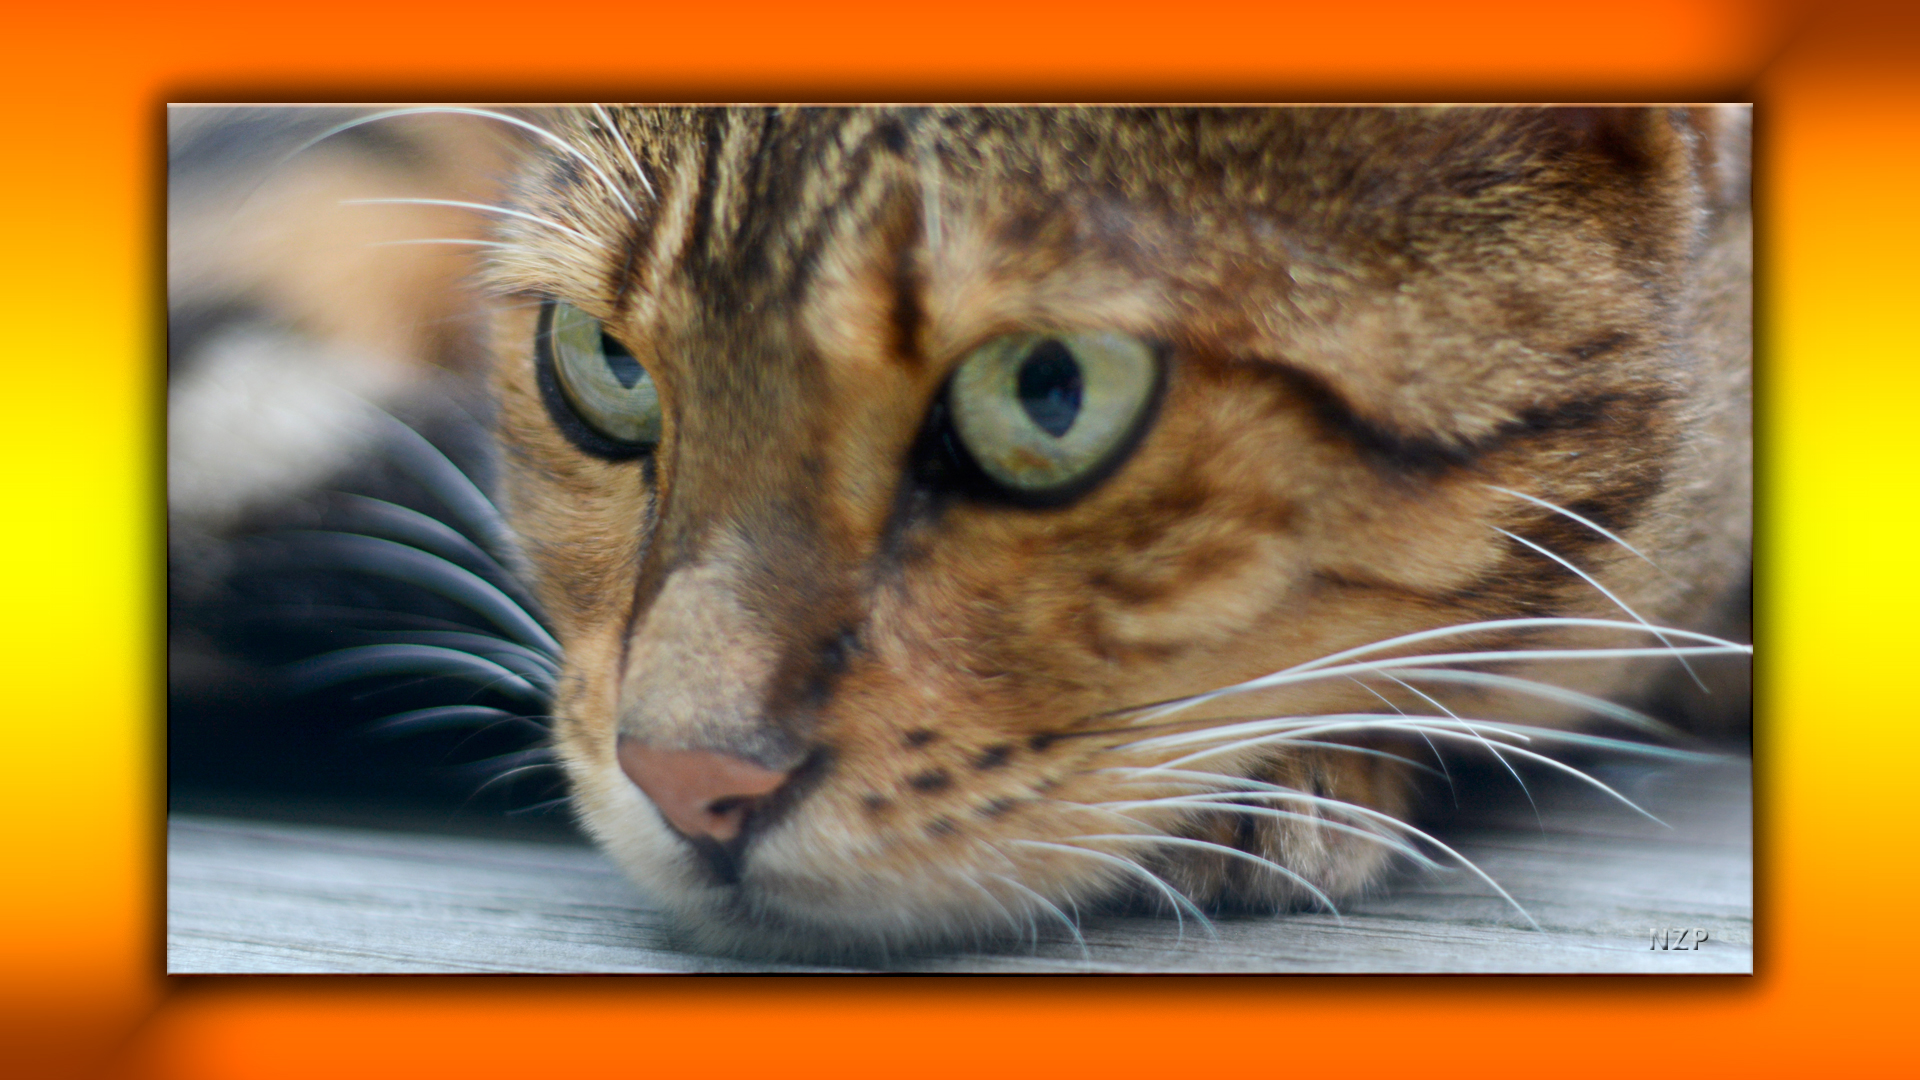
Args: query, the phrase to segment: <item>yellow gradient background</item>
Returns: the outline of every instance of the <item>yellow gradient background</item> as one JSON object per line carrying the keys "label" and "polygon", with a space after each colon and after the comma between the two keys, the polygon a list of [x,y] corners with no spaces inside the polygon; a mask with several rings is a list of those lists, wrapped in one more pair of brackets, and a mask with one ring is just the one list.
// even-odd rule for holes
{"label": "yellow gradient background", "polygon": [[[1891,14],[1843,4],[1761,7],[1712,2],[1565,7],[1542,4],[1239,6],[1184,4],[862,6],[465,4],[424,11],[346,0],[323,9],[176,3],[163,11],[39,4],[6,19],[0,302],[6,304],[0,457],[4,464],[6,738],[0,762],[0,1071],[19,1076],[590,1076],[1111,1074],[1172,1076],[1885,1074],[1913,1064],[1916,717],[1904,657],[1916,615],[1916,266],[1920,260],[1920,32]],[[576,99],[603,96],[673,99],[1528,99],[1757,101],[1761,274],[1757,975],[1751,978],[1636,979],[636,980],[167,979],[163,975],[163,497],[162,104],[171,100]]]}

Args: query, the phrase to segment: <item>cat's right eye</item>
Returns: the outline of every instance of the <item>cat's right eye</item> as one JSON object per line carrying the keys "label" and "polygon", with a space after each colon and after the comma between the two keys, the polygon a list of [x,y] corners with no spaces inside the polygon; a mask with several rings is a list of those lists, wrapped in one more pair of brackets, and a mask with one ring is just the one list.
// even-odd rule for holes
{"label": "cat's right eye", "polygon": [[1152,346],[1137,338],[1111,332],[1009,335],[989,342],[969,355],[954,372],[947,399],[954,430],[972,459],[988,477],[1011,495],[1049,501],[1074,493],[1101,476],[1124,456],[1145,424],[1160,385],[1161,363]]}
{"label": "cat's right eye", "polygon": [[605,332],[600,321],[565,301],[550,300],[543,305],[537,339],[545,362],[549,362],[567,404],[592,431],[624,450],[637,451],[657,445],[662,435],[663,418],[658,390],[650,374],[626,348]]}

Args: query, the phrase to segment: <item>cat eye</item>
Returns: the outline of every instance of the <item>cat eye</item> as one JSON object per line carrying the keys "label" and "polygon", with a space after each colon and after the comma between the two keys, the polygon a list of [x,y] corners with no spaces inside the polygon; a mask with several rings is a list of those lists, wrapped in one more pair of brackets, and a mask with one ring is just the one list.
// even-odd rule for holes
{"label": "cat eye", "polygon": [[1015,494],[1044,497],[1064,492],[1095,479],[1129,450],[1149,412],[1159,386],[1161,365],[1155,351],[1145,342],[1121,333],[1012,334],[990,342],[969,355],[955,371],[947,395],[953,428],[970,456],[989,478]]}
{"label": "cat eye", "polygon": [[651,376],[626,347],[605,332],[601,322],[566,301],[548,301],[542,308],[539,338],[567,404],[593,432],[629,450],[650,447],[660,442],[663,420],[658,390]]}

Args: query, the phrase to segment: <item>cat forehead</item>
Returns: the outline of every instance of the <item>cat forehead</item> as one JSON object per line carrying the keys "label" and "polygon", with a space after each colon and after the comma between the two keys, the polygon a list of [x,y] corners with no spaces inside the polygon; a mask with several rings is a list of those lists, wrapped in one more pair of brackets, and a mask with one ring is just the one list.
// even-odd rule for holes
{"label": "cat forehead", "polygon": [[689,275],[705,295],[727,303],[758,289],[796,295],[808,275],[848,236],[907,244],[943,240],[941,225],[985,217],[1002,247],[1029,253],[1112,246],[1138,261],[1137,231],[1154,218],[1181,234],[1220,237],[1264,229],[1267,264],[1335,249],[1343,266],[1398,247],[1395,232],[1406,213],[1453,214],[1480,231],[1499,220],[1498,205],[1537,198],[1547,186],[1527,187],[1551,147],[1539,114],[1466,109],[613,109],[597,107],[555,115],[541,158],[522,177],[516,202],[523,215],[505,222],[510,246],[494,261],[493,278],[503,288],[556,292],[618,308],[672,272]]}
{"label": "cat forehead", "polygon": [[1662,111],[1515,109],[593,109],[556,116],[550,146],[525,174],[492,267],[496,285],[569,300],[653,346],[662,365],[729,368],[809,353],[849,368],[931,357],[938,372],[990,337],[1011,332],[1097,327],[1249,361],[1292,367],[1393,437],[1466,444],[1514,423],[1547,384],[1601,377],[1592,357],[1643,366],[1671,314],[1659,304],[1699,228],[1686,120]]}

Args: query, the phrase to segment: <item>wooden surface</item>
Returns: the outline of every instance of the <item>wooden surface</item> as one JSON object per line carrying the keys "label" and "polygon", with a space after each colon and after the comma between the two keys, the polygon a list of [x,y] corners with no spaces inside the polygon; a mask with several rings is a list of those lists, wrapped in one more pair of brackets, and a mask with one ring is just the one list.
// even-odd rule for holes
{"label": "wooden surface", "polygon": [[[1403,874],[1375,895],[1343,905],[1341,920],[1325,914],[1221,918],[1207,929],[1151,917],[1092,917],[1083,924],[1084,950],[1057,924],[993,952],[907,958],[894,969],[933,972],[1574,972],[1748,973],[1753,966],[1750,770],[1742,763],[1600,773],[1673,826],[1665,829],[1582,787],[1530,780],[1539,814],[1523,799],[1449,829],[1444,838],[1510,891],[1543,928],[1536,931],[1482,882],[1464,871]],[[496,839],[178,814],[169,821],[167,969],[172,973],[425,972],[715,972],[837,970],[734,960],[677,950],[666,925],[607,861],[585,844]],[[1706,944],[1677,951],[1650,948],[1651,928],[1705,928]]]}

